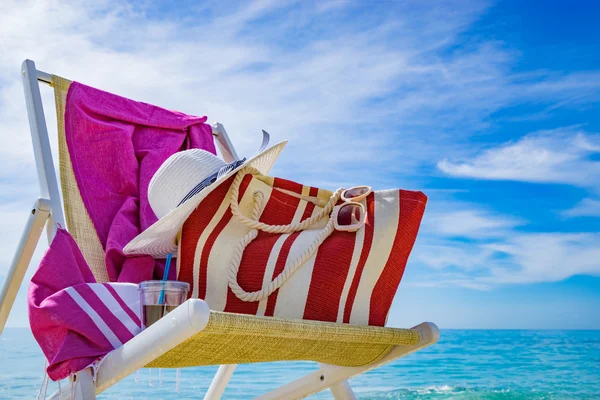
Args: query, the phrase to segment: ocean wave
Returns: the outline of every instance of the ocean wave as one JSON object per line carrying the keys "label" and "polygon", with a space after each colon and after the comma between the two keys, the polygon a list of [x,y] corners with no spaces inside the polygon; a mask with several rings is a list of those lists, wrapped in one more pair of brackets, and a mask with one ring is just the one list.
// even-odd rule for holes
{"label": "ocean wave", "polygon": [[[571,395],[558,394],[547,391],[541,391],[533,389],[489,388],[470,388],[458,386],[443,385],[421,388],[400,389],[387,392],[369,392],[361,393],[360,398],[372,400],[409,400],[413,399],[426,400],[440,399],[469,400],[481,399],[492,400],[559,400],[574,399]],[[595,399],[592,395],[583,397],[577,396],[578,399]]]}

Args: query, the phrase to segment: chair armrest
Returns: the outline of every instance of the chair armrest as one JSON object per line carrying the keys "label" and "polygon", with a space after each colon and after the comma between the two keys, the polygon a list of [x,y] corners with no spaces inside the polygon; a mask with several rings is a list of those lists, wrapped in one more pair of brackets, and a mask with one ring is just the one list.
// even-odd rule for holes
{"label": "chair armrest", "polygon": [[106,355],[99,365],[96,376],[96,393],[102,392],[120,380],[134,372],[168,351],[187,339],[205,328],[209,320],[210,314],[209,307],[203,300],[195,299],[190,299],[185,302],[136,336],[119,348]]}

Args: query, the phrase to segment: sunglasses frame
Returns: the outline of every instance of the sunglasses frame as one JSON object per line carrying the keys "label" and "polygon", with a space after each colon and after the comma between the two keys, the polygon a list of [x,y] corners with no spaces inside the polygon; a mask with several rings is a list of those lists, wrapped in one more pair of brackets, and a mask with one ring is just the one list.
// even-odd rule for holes
{"label": "sunglasses frame", "polygon": [[[344,190],[341,195],[341,199],[345,201],[346,202],[357,202],[364,199],[365,198],[373,191],[372,187],[365,185],[358,185],[360,186],[355,186]],[[359,189],[360,188],[366,188],[367,192],[359,196],[347,198],[346,195],[347,192],[355,189]]]}
{"label": "sunglasses frame", "polygon": [[[339,231],[354,232],[358,231],[362,227],[363,227],[366,221],[366,210],[363,204],[358,202],[352,201],[346,201],[345,203],[335,206],[333,210],[333,216],[334,226],[335,230]],[[361,217],[359,222],[355,224],[349,225],[338,225],[338,218],[339,212],[343,207],[349,205],[356,205],[360,207],[361,213]]]}

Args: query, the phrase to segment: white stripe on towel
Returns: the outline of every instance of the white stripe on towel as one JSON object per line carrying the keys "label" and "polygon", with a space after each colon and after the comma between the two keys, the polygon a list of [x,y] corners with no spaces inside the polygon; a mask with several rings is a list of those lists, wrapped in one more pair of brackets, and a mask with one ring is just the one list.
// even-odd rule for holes
{"label": "white stripe on towel", "polygon": [[111,344],[115,348],[122,346],[122,343],[105,322],[98,314],[76,290],[72,287],[65,288],[65,290],[70,296],[85,313],[89,316],[96,326]]}
{"label": "white stripe on towel", "polygon": [[101,284],[96,283],[87,285],[91,288],[104,304],[121,323],[128,329],[131,334],[135,336],[141,331],[140,327],[135,323],[127,313],[121,306],[105,286]]}

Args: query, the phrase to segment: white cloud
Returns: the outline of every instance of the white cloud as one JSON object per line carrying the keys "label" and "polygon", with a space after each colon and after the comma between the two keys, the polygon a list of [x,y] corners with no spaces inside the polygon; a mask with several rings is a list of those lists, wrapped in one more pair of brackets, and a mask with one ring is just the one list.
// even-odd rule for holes
{"label": "white cloud", "polygon": [[520,283],[553,282],[562,280],[577,275],[591,275],[600,276],[600,233],[579,234],[559,233],[516,234],[508,238],[505,243],[501,244],[488,245],[487,248],[491,249],[508,257],[508,262],[512,262],[512,268],[505,268],[501,265],[492,268],[492,276],[481,280],[493,283]]}
{"label": "white cloud", "polygon": [[458,237],[478,239],[502,236],[515,227],[522,224],[522,222],[513,217],[496,215],[490,212],[471,208],[465,209],[451,209],[456,208],[457,204],[445,204],[441,203],[434,206],[436,210],[432,210],[428,209],[426,217],[423,222],[422,232],[425,234],[432,234],[437,236]]}
{"label": "white cloud", "polygon": [[[598,81],[591,76],[584,82],[575,76],[510,76],[510,66],[516,55],[495,42],[483,41],[451,51],[462,32],[485,11],[485,3],[455,2],[451,4],[401,3],[360,17],[352,16],[353,3],[330,3],[325,13],[306,3],[270,2],[237,3],[238,7],[204,5],[183,14],[161,16],[133,3],[122,1],[29,1],[8,1],[0,18],[0,35],[4,44],[0,60],[0,118],[4,122],[0,140],[11,142],[11,150],[0,151],[7,175],[32,168],[19,73],[20,62],[27,57],[35,60],[39,68],[119,94],[224,122],[241,154],[254,152],[261,127],[268,130],[276,140],[293,139],[276,171],[298,179],[321,181],[321,171],[331,171],[327,180],[345,184],[350,175],[358,183],[368,181],[378,187],[402,184],[394,176],[409,176],[416,167],[429,166],[442,149],[452,155],[472,133],[463,126],[484,127],[487,116],[502,107],[536,97],[545,104],[565,104],[577,94],[588,102],[598,94]],[[47,104],[51,103],[51,92],[45,89]]]}
{"label": "white cloud", "polygon": [[[530,232],[528,221],[486,209],[479,205],[455,201],[435,202],[426,212],[410,262],[411,268],[417,269],[408,285],[428,287],[456,286],[478,290],[489,290],[503,284],[524,284],[560,281],[578,275],[591,275],[600,276],[600,233]],[[592,210],[585,210],[587,216]]]}
{"label": "white cloud", "polygon": [[598,187],[600,183],[600,161],[591,157],[600,152],[600,134],[592,134],[569,128],[539,132],[527,135],[515,142],[507,143],[486,150],[469,159],[462,161],[451,161],[446,159],[439,162],[438,167],[444,172],[453,176],[497,180],[508,180],[532,182],[561,183],[587,187]]}
{"label": "white cloud", "polygon": [[484,236],[477,238],[473,237],[468,240],[455,240],[451,238],[440,238],[425,233],[418,239],[411,261],[413,267],[425,266],[430,270],[424,269],[412,284],[424,286],[458,286],[475,289],[486,290],[505,284],[526,284],[544,282],[556,282],[578,275],[600,276],[600,233],[565,233],[559,232],[529,233],[506,229],[503,234],[499,233],[492,240]]}
{"label": "white cloud", "polygon": [[419,238],[411,256],[411,263],[417,265],[421,264],[433,269],[435,272],[433,277],[429,277],[428,284],[440,284],[448,281],[439,272],[450,269],[458,271],[458,276],[454,276],[453,279],[460,278],[465,281],[474,282],[466,274],[478,270],[487,270],[489,267],[489,261],[493,254],[493,250],[484,248],[478,244],[466,243],[451,240],[434,238],[423,235]]}
{"label": "white cloud", "polygon": [[580,202],[572,208],[564,211],[562,215],[569,218],[574,217],[600,217],[600,200],[596,200],[591,198],[585,198]]}

